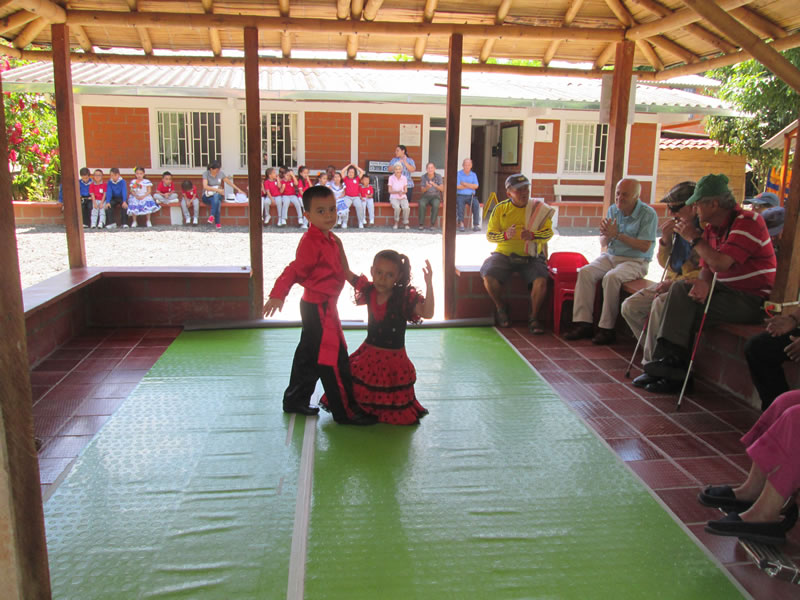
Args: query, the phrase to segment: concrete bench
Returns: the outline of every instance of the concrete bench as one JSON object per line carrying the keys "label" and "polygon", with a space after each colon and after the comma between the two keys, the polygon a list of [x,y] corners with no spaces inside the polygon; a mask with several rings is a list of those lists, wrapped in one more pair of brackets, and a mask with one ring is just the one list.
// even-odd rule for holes
{"label": "concrete bench", "polygon": [[554,184],[553,188],[557,203],[563,201],[564,197],[580,198],[591,197],[603,197],[605,193],[605,186],[601,184],[599,185],[571,184]]}

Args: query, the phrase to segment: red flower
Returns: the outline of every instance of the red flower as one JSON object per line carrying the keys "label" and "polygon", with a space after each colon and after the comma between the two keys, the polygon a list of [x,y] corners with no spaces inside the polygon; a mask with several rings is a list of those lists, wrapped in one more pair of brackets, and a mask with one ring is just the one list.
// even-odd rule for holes
{"label": "red flower", "polygon": [[19,98],[18,103],[19,108],[20,110],[24,110],[25,106],[24,100],[21,98]]}
{"label": "red flower", "polygon": [[9,159],[10,161],[15,163],[17,160],[17,155],[16,151],[12,149],[12,150],[9,151]]}
{"label": "red flower", "polygon": [[29,163],[27,166],[27,169],[29,173],[33,174],[34,172],[34,168],[33,164]]}

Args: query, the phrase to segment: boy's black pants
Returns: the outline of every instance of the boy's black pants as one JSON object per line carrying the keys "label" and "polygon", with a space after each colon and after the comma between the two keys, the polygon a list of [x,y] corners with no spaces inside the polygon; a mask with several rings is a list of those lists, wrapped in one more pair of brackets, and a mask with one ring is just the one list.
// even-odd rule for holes
{"label": "boy's black pants", "polygon": [[300,300],[300,309],[303,326],[300,340],[294,356],[289,385],[284,393],[283,404],[284,408],[308,406],[316,385],[317,379],[321,379],[327,398],[328,406],[335,421],[346,421],[363,413],[352,404],[353,388],[348,353],[344,343],[340,344],[336,367],[321,365],[318,360],[322,335],[321,313],[323,316],[328,307],[327,303],[317,304]]}
{"label": "boy's black pants", "polygon": [[84,227],[88,227],[91,221],[92,201],[91,196],[81,196],[82,221]]}

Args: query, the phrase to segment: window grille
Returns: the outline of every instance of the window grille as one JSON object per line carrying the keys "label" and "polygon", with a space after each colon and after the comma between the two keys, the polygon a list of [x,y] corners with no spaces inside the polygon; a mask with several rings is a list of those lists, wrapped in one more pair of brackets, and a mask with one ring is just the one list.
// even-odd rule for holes
{"label": "window grille", "polygon": [[566,123],[566,131],[565,150],[563,166],[564,172],[577,173],[601,173],[605,172],[608,134],[608,124],[582,123]]}
{"label": "window grille", "polygon": [[161,167],[174,167],[197,168],[205,167],[212,161],[221,159],[221,134],[220,113],[202,111],[172,112],[160,111],[157,113],[159,152],[159,163]]}
{"label": "window grille", "polygon": [[[272,167],[287,166],[293,168],[297,168],[297,113],[261,113],[261,155],[262,167]],[[240,166],[244,168],[247,164],[246,113],[240,113]]]}

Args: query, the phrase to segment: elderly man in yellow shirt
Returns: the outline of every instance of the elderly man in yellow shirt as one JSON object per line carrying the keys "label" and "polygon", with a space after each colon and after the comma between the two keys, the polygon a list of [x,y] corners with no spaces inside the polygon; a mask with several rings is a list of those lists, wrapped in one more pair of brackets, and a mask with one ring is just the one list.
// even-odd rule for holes
{"label": "elderly man in yellow shirt", "polygon": [[526,229],[530,213],[528,206],[530,195],[530,182],[522,173],[509,176],[504,183],[508,199],[498,204],[492,214],[488,224],[487,239],[497,244],[495,251],[484,262],[480,271],[486,289],[496,307],[495,319],[499,327],[510,327],[510,319],[504,297],[505,284],[514,272],[519,273],[530,289],[531,307],[528,320],[530,333],[539,334],[544,332],[539,316],[539,312],[547,293],[547,241],[553,237],[552,222],[548,216],[536,231]]}

